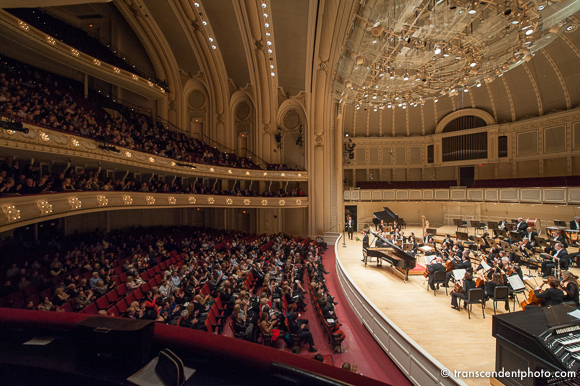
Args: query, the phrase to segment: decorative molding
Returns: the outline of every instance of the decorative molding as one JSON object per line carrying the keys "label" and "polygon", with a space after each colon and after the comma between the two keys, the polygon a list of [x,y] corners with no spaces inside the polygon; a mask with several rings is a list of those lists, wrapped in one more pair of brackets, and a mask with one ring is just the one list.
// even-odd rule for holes
{"label": "decorative molding", "polygon": [[0,198],[0,232],[37,222],[79,214],[106,211],[114,211],[132,209],[170,208],[214,207],[261,208],[306,208],[309,204],[308,197],[295,198],[291,197],[267,199],[260,197],[219,196],[159,193],[126,192],[76,191],[72,192],[24,196],[8,196]]}

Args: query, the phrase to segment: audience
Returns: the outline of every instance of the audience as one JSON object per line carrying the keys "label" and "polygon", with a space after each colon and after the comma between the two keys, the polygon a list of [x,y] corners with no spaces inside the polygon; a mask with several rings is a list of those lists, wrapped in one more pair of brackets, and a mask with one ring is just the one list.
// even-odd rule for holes
{"label": "audience", "polygon": [[[61,77],[4,57],[0,62],[0,114],[10,118],[55,130],[88,137],[112,145],[140,151],[185,162],[202,163],[236,168],[259,169],[250,159],[219,151],[201,141],[178,132],[169,130],[163,123],[157,122],[147,115],[137,113],[119,104],[114,104],[114,108],[120,115],[114,117],[101,108],[102,103],[84,98],[80,90],[80,85]],[[285,165],[275,165],[274,170],[287,170]]]}

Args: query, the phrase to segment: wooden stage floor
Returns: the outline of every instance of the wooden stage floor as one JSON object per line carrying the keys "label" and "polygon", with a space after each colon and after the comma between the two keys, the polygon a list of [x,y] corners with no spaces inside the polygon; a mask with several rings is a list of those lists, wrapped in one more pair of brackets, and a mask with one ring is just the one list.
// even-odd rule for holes
{"label": "wooden stage floor", "polygon": [[[493,303],[489,300],[485,309],[485,320],[482,316],[481,307],[473,306],[473,311],[469,320],[467,311],[462,308],[459,312],[451,308],[451,295],[447,296],[442,286],[435,297],[432,290],[426,291],[427,284],[423,275],[410,275],[407,283],[403,283],[403,275],[385,262],[382,267],[377,267],[374,259],[366,267],[362,261],[362,242],[356,241],[356,237],[362,238],[362,233],[355,233],[355,240],[346,240],[346,247],[342,247],[343,241],[339,241],[336,252],[349,275],[370,300],[388,317],[411,338],[451,371],[495,371],[495,340],[492,336]],[[468,385],[490,385],[490,378],[462,378]],[[456,226],[445,226],[437,229],[439,234],[455,234]],[[420,227],[409,227],[403,230],[406,236],[412,232],[421,237]],[[504,313],[504,303],[498,303],[498,314]],[[580,277],[580,269],[572,268],[571,271]],[[419,254],[417,262],[424,265],[423,257]],[[513,299],[509,304],[513,313]],[[516,312],[522,309],[516,303]],[[542,278],[533,278],[539,283]],[[524,267],[524,275],[529,272]],[[537,274],[532,270],[532,276]]]}

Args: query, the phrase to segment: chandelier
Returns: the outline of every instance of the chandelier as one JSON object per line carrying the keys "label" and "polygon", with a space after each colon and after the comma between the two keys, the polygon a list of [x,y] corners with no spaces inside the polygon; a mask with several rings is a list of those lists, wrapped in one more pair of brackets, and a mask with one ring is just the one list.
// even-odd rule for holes
{"label": "chandelier", "polygon": [[494,1],[442,0],[362,0],[358,10],[354,15],[351,28],[347,35],[333,84],[333,96],[335,101],[378,109],[423,105],[426,100],[437,101],[440,96],[447,95],[452,96],[492,81],[511,69],[531,59],[536,52],[554,40],[563,32],[577,27],[569,17],[580,9],[580,0],[550,1],[498,0]]}

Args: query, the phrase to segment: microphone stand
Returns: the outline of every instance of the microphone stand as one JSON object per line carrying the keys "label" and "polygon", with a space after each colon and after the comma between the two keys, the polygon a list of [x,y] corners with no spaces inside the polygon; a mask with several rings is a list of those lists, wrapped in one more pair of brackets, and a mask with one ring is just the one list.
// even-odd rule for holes
{"label": "microphone stand", "polygon": [[345,248],[347,247],[346,242],[345,234],[346,226],[348,224],[344,223],[343,232],[342,231],[343,235],[343,242],[342,247]]}

